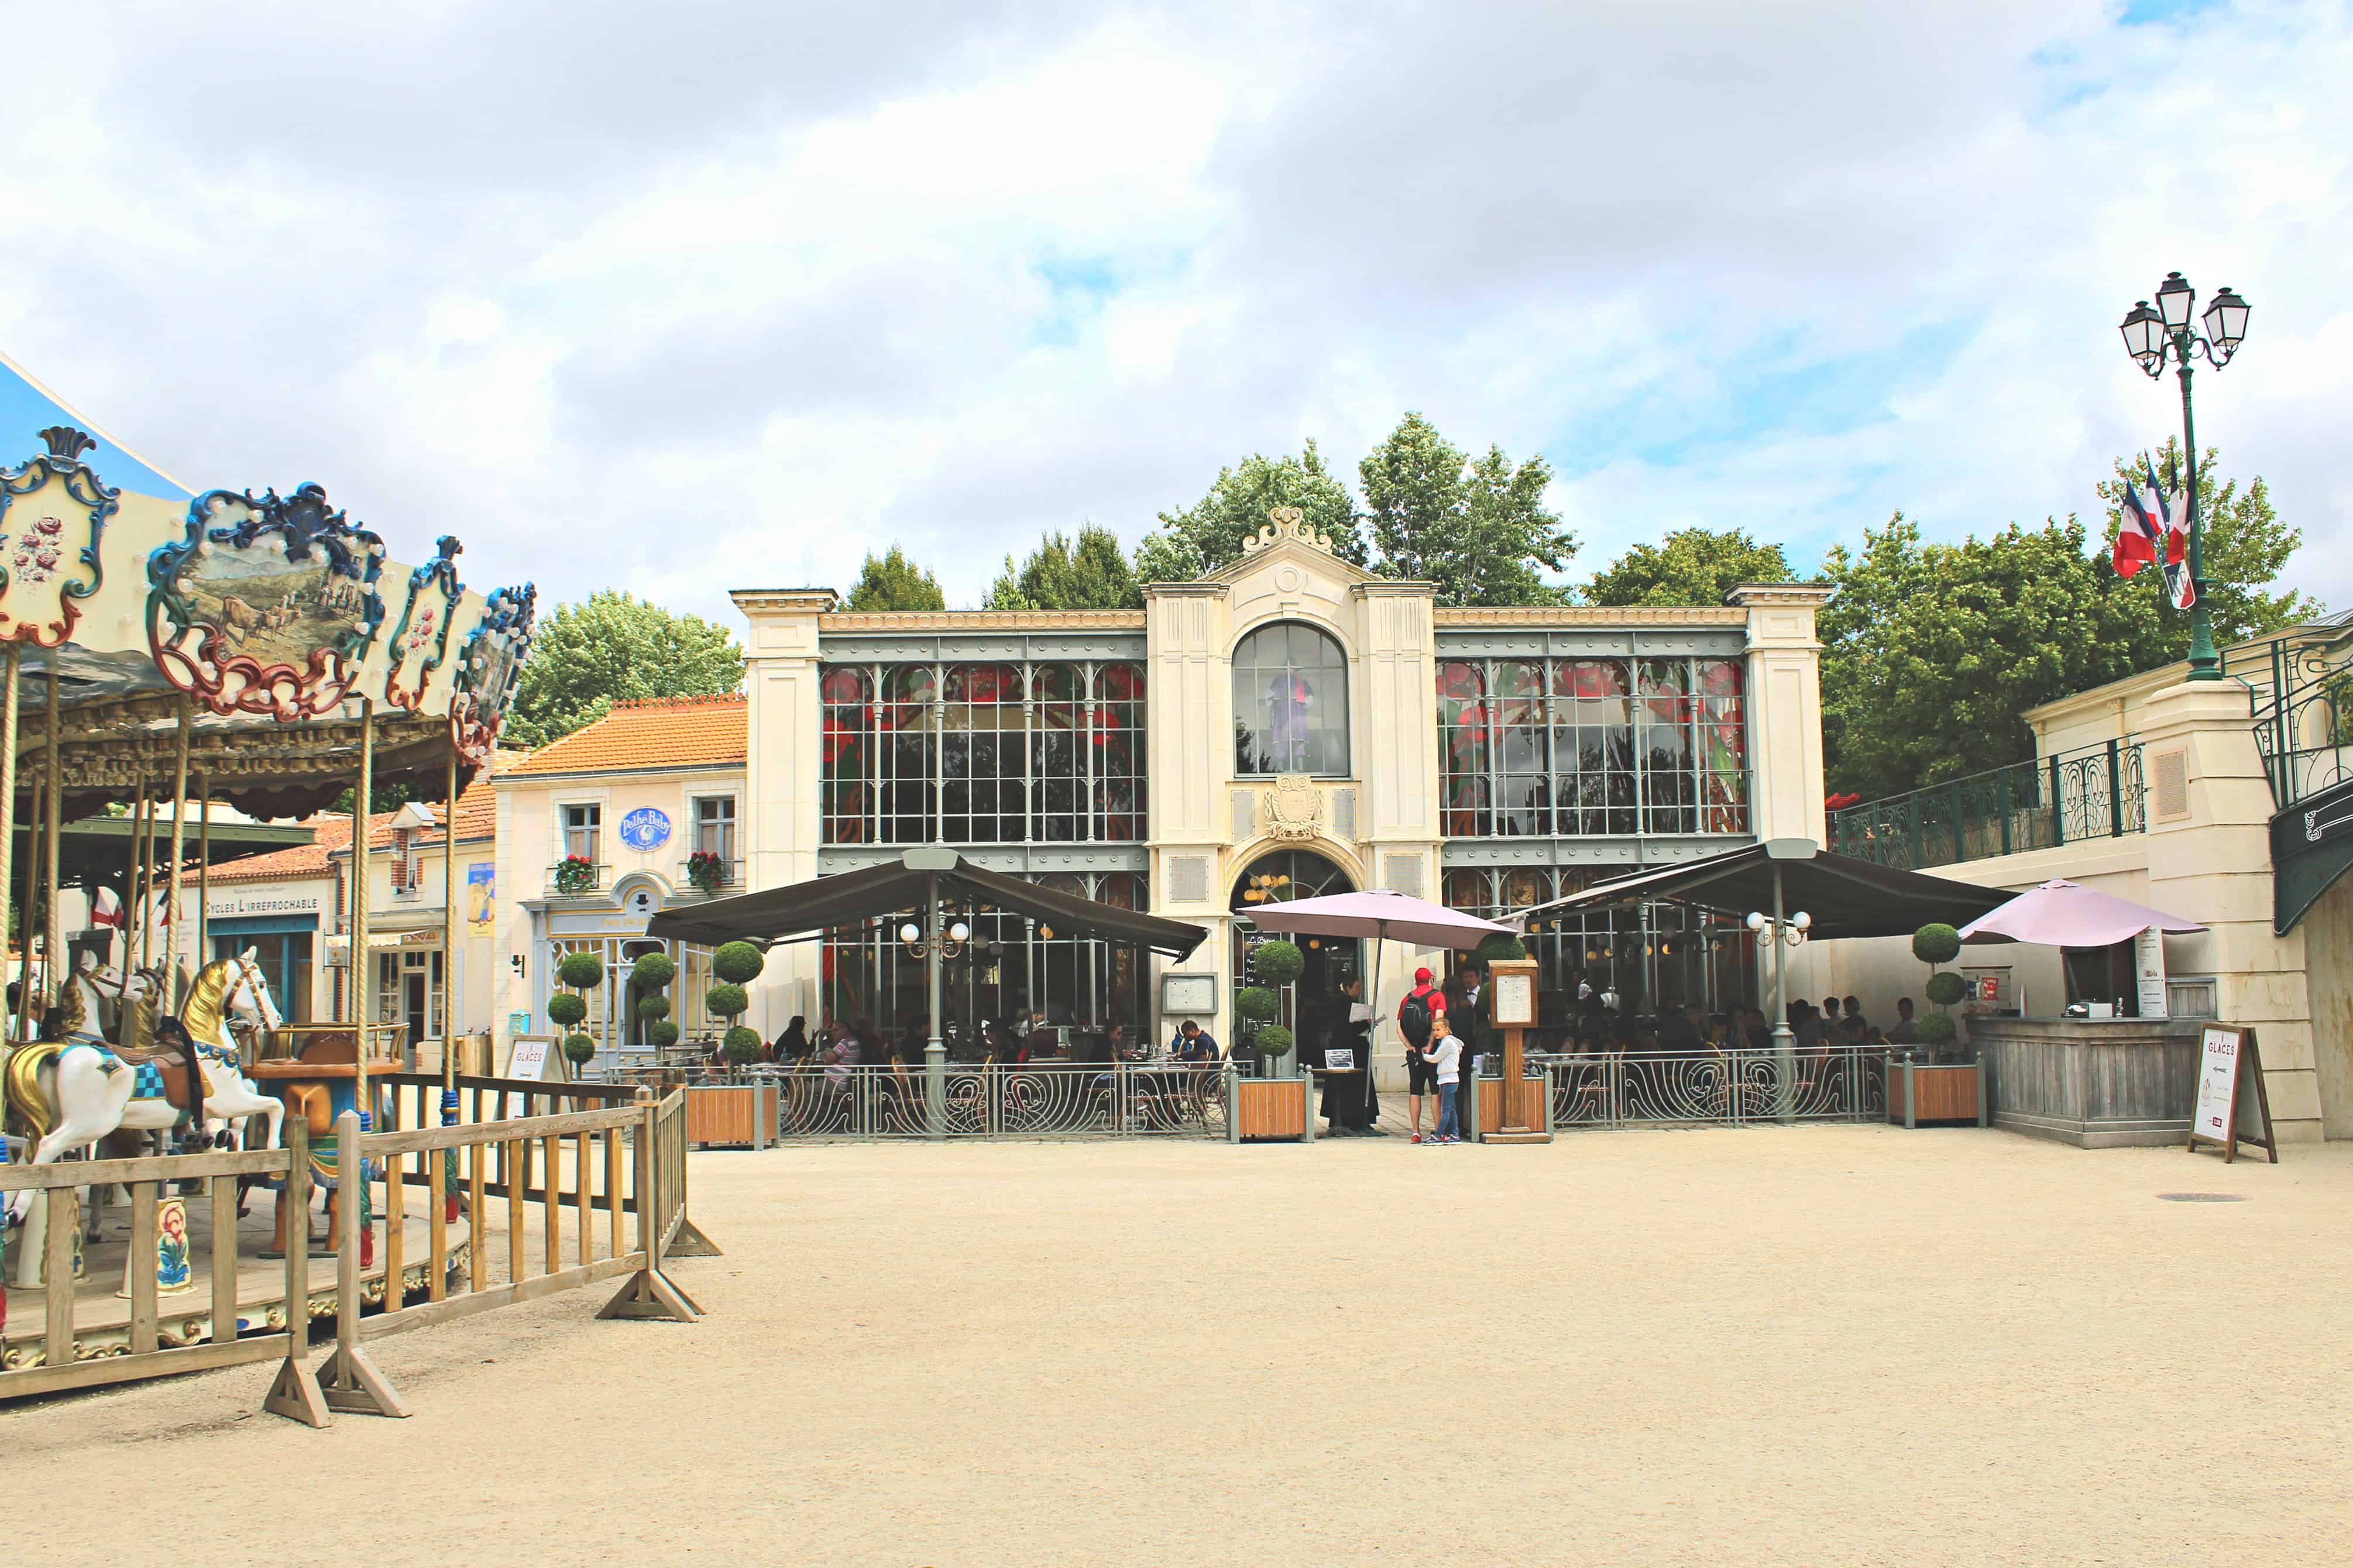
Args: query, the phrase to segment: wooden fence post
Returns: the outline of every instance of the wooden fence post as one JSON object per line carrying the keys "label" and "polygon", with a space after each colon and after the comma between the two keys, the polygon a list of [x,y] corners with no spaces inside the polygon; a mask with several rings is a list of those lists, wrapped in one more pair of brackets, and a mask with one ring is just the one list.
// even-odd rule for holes
{"label": "wooden fence post", "polygon": [[[337,1184],[333,1197],[339,1226],[337,1342],[320,1381],[328,1408],[335,1411],[406,1418],[410,1411],[358,1342],[363,1293],[360,1246],[367,1179],[364,1170],[359,1112],[347,1110],[337,1121]],[[397,1276],[388,1278],[387,1293],[397,1288]]]}
{"label": "wooden fence post", "polygon": [[691,1323],[699,1319],[699,1310],[660,1270],[667,1205],[663,1199],[669,1152],[661,1142],[663,1116],[651,1090],[640,1089],[636,1099],[639,1115],[634,1136],[634,1197],[638,1216],[638,1250],[643,1254],[641,1264],[597,1315],[604,1319],[655,1319]]}
{"label": "wooden fence post", "polygon": [[264,1409],[318,1429],[332,1425],[330,1408],[316,1378],[305,1362],[310,1327],[309,1299],[309,1229],[310,1160],[307,1121],[299,1110],[283,1123],[290,1161],[283,1191],[283,1213],[288,1218],[285,1251],[284,1302],[289,1337],[288,1353],[264,1402]]}

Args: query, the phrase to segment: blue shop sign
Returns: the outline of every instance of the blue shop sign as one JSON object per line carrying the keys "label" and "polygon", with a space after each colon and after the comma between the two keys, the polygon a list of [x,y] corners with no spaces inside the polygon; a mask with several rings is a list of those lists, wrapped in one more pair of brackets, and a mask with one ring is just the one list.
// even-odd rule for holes
{"label": "blue shop sign", "polygon": [[668,842],[671,832],[670,818],[659,809],[648,807],[631,811],[623,817],[619,828],[619,836],[623,843],[630,848],[643,852],[656,850]]}

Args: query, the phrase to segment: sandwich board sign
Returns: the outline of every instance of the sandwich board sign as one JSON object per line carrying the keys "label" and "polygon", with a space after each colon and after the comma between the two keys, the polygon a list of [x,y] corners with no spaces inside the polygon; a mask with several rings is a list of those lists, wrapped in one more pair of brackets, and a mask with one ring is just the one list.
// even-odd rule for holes
{"label": "sandwich board sign", "polygon": [[2271,1163],[2278,1162],[2254,1030],[2210,1024],[2201,1030],[2200,1063],[2188,1150],[2195,1152],[2201,1142],[2221,1145],[2226,1164],[2232,1162],[2241,1142],[2263,1149]]}
{"label": "sandwich board sign", "polygon": [[545,1037],[534,1037],[518,1036],[512,1042],[508,1072],[510,1078],[537,1080],[543,1079],[549,1054],[550,1042]]}

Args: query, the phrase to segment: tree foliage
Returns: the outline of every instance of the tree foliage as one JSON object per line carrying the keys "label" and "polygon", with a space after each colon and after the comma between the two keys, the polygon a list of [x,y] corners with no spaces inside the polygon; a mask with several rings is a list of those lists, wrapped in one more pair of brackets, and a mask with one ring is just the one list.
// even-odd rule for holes
{"label": "tree foliage", "polygon": [[692,615],[678,615],[617,590],[599,590],[582,602],[560,606],[539,626],[503,734],[510,742],[536,749],[603,717],[617,700],[726,694],[741,687],[744,668],[742,650],[727,629]]}
{"label": "tree foliage", "polygon": [[[2212,635],[2218,647],[2268,636],[2326,613],[2320,602],[2278,583],[2290,557],[2302,542],[2301,532],[2279,521],[2263,478],[2256,475],[2242,489],[2237,479],[2221,479],[2219,448],[2209,446],[2200,458],[2199,471],[2207,596]],[[2148,634],[2153,665],[2187,658],[2190,637],[2190,617],[2172,611],[2159,593],[2151,593],[2144,605],[2154,625]],[[2181,491],[2187,483],[2179,438],[2171,437],[2154,455],[2155,468],[2169,491]],[[2118,528],[2128,459],[2117,460],[2115,479],[2094,487],[2105,505],[2110,541]],[[2128,469],[2135,483],[2147,487],[2146,470],[2136,467]],[[2151,578],[2147,573],[2122,585],[2127,594]],[[2172,502],[2178,514],[2185,503],[2178,493]]]}
{"label": "tree foliage", "polygon": [[895,542],[886,552],[879,556],[870,552],[864,559],[859,580],[843,602],[844,609],[854,612],[920,611],[945,609],[944,596],[936,577],[929,571],[920,567]]}
{"label": "tree foliage", "polygon": [[1143,601],[1140,586],[1117,538],[1111,530],[1091,523],[1081,526],[1075,540],[1066,539],[1060,531],[1049,532],[1018,566],[1009,553],[983,605],[989,610],[1049,610],[1141,608]]}
{"label": "tree foliage", "polygon": [[1568,591],[1544,580],[1537,569],[1562,572],[1576,551],[1577,542],[1542,501],[1552,473],[1540,455],[1514,466],[1497,446],[1471,461],[1418,412],[1409,412],[1388,438],[1358,465],[1368,529],[1382,575],[1434,582],[1439,604],[1451,605],[1528,605],[1564,603]]}
{"label": "tree foliage", "polygon": [[[1833,547],[1821,572],[1837,591],[1820,616],[1826,770],[1832,791],[1885,796],[2032,756],[2034,740],[2022,714],[2035,706],[2179,659],[2187,653],[2191,618],[2167,603],[2159,572],[2119,578],[2107,548],[2116,521],[2111,510],[2108,534],[2094,540],[2075,516],[2030,528],[2014,523],[1989,539],[1931,545],[1899,511],[1883,530],[1867,531],[1860,552]],[[2317,611],[2312,600],[2274,587],[2302,536],[2276,518],[2263,483],[2219,482],[2219,458],[2210,450],[2200,479],[2212,504],[2206,566],[2218,644],[2267,635]],[[2105,482],[2096,488],[2105,501],[2120,488]]]}
{"label": "tree foliage", "polygon": [[1734,589],[1745,583],[1790,582],[1793,574],[1779,543],[1758,543],[1744,530],[1715,531],[1693,526],[1670,533],[1656,545],[1636,544],[1588,582],[1584,592],[1587,602],[1598,605],[1721,605]]}
{"label": "tree foliage", "polygon": [[1299,457],[1253,455],[1233,468],[1222,469],[1206,495],[1189,509],[1158,513],[1159,527],[1147,535],[1135,552],[1134,575],[1140,583],[1191,581],[1208,575],[1242,556],[1244,542],[1268,524],[1270,510],[1281,506],[1301,507],[1305,525],[1330,536],[1336,555],[1360,566],[1369,564],[1366,543],[1357,527],[1355,500],[1346,485],[1331,472],[1312,438]]}

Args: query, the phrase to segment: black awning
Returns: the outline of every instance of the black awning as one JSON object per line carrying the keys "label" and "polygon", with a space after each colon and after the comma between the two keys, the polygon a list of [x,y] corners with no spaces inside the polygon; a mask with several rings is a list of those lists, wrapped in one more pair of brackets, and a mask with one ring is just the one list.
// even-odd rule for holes
{"label": "black awning", "polygon": [[2012,892],[1889,868],[1826,851],[1809,839],[1776,839],[1703,859],[1620,877],[1553,902],[1512,911],[1510,918],[1522,922],[1624,900],[1672,902],[1736,917],[1774,910],[1774,874],[1778,868],[1785,913],[1808,912],[1814,940],[1911,934],[1925,923],[1940,922],[1960,927],[2013,898]]}
{"label": "black awning", "polygon": [[969,864],[953,850],[931,848],[907,851],[899,860],[729,899],[665,910],[649,923],[648,935],[714,946],[733,940],[762,943],[923,909],[934,879],[948,903],[972,902],[1027,916],[1079,933],[1130,943],[1181,960],[1190,954],[1208,934],[1205,928],[1071,895]]}

